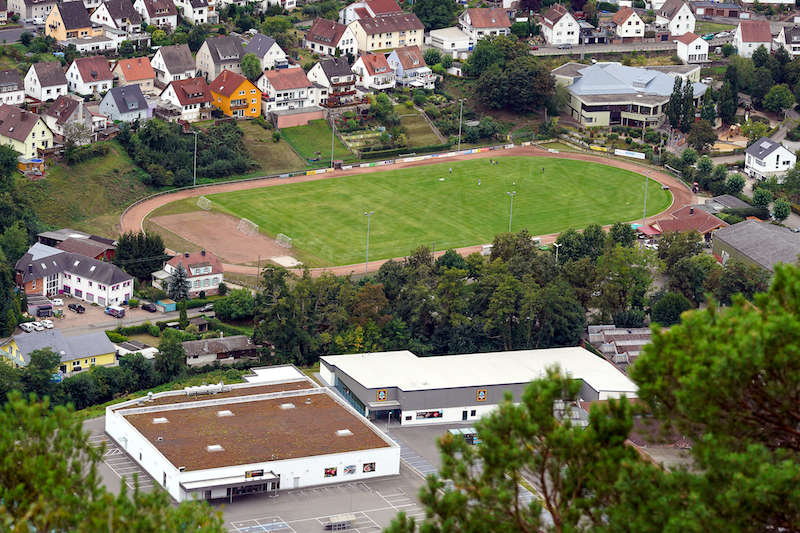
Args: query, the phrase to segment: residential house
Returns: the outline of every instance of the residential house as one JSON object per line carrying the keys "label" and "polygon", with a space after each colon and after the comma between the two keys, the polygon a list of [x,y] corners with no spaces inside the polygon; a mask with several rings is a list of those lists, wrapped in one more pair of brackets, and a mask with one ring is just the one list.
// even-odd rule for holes
{"label": "residential house", "polygon": [[578,22],[572,14],[561,4],[554,4],[544,15],[541,27],[542,34],[546,42],[551,46],[555,46],[563,44],[578,45],[580,36],[580,27]]}
{"label": "residential house", "polygon": [[288,67],[288,59],[287,55],[274,39],[266,36],[260,33],[256,33],[250,40],[244,50],[244,54],[252,53],[258,57],[261,63],[262,70],[269,70],[275,68],[284,68]]}
{"label": "residential house", "polygon": [[133,278],[111,262],[101,261],[79,254],[64,251],[36,242],[15,264],[16,285],[28,295],[50,295],[67,294],[91,303],[96,303],[101,306],[116,305],[128,300],[133,295]]}
{"label": "residential house", "polygon": [[261,0],[261,10],[264,11],[270,7],[268,6],[279,6],[286,11],[290,11],[296,8],[296,0]]}
{"label": "residential house", "polygon": [[355,35],[358,51],[365,51],[387,50],[410,45],[422,45],[424,41],[424,25],[414,13],[397,13],[355,20],[349,26]]}
{"label": "residential house", "polygon": [[339,11],[339,22],[345,25],[348,25],[356,20],[373,17],[377,17],[390,14],[402,13],[402,10],[395,0],[365,0],[351,3]]}
{"label": "residential house", "polygon": [[217,364],[233,364],[236,360],[247,359],[257,359],[260,346],[254,343],[250,337],[243,335],[205,339],[193,341],[186,341],[182,343],[186,356],[186,365],[192,367]]}
{"label": "residential house", "polygon": [[35,158],[39,156],[38,149],[53,148],[53,134],[39,115],[33,113],[8,104],[1,104],[0,109],[0,144],[9,146],[26,158]]}
{"label": "residential house", "polygon": [[688,205],[674,212],[668,217],[658,220],[652,224],[652,227],[662,234],[673,232],[686,233],[684,232],[696,231],[704,238],[706,242],[710,242],[712,233],[720,228],[727,227],[727,223],[697,206]]}
{"label": "residential house", "polygon": [[63,42],[68,39],[93,37],[102,35],[102,31],[97,24],[92,23],[88,13],[82,2],[76,1],[58,3],[54,5],[45,22],[45,34],[59,42]]}
{"label": "residential house", "polygon": [[753,52],[761,46],[765,47],[768,52],[771,49],[772,37],[769,20],[741,20],[735,31],[733,44],[737,48],[738,55],[748,58],[752,57]]}
{"label": "residential house", "polygon": [[140,33],[142,29],[142,15],[135,10],[131,0],[105,0],[99,7],[91,13],[90,20],[95,23],[111,27],[115,29],[129,33]]}
{"label": "residential house", "polygon": [[[59,246],[68,241],[73,241],[77,240],[90,241],[94,244],[103,247],[105,251],[104,256],[95,258],[110,261],[114,258],[116,247],[116,241],[105,237],[90,234],[68,228],[63,228],[55,230],[50,230],[43,232],[37,234],[37,242],[52,247],[63,249]],[[73,251],[80,253],[78,250],[65,250],[63,251]]]}
{"label": "residential house", "polygon": [[342,54],[348,54],[355,55],[358,51],[357,43],[355,34],[350,27],[331,20],[320,18],[316,18],[311,27],[306,34],[303,41],[303,46],[312,51],[321,55],[334,56],[337,50]]}
{"label": "residential house", "polygon": [[183,19],[192,24],[213,24],[218,22],[218,16],[215,9],[215,0],[174,0],[175,6]]}
{"label": "residential house", "polygon": [[196,63],[197,71],[208,80],[212,80],[216,78],[225,70],[239,74],[242,74],[240,62],[244,52],[243,44],[240,37],[231,35],[226,35],[206,39],[206,40],[198,51],[196,57]]}
{"label": "residential house", "polygon": [[55,61],[53,62],[43,62],[35,63],[30,67],[25,76],[24,83],[25,95],[43,102],[54,100],[60,96],[67,94],[68,84],[65,74],[59,62]]}
{"label": "residential house", "polygon": [[133,5],[135,10],[140,14],[144,23],[148,25],[153,25],[162,28],[173,29],[177,27],[177,9],[172,0],[135,0]]}
{"label": "residential house", "polygon": [[4,358],[7,363],[15,367],[25,367],[30,361],[30,354],[37,350],[48,349],[60,355],[59,370],[62,375],[70,375],[97,366],[107,366],[116,363],[116,349],[103,331],[76,336],[66,337],[57,329],[52,329],[32,334],[25,333],[13,336],[0,344],[0,357]]}
{"label": "residential house", "polygon": [[756,220],[748,220],[723,228],[715,232],[712,244],[712,252],[716,259],[724,265],[733,260],[758,267],[768,272],[774,272],[775,265],[779,263],[797,264],[800,253],[800,233],[794,232],[788,228]]}
{"label": "residential house", "polygon": [[644,36],[645,24],[639,15],[631,7],[624,7],[612,16],[611,20],[615,28],[616,37],[622,39],[624,43],[642,39]]}
{"label": "residential house", "polygon": [[671,36],[673,37],[695,32],[696,17],[688,5],[681,0],[668,0],[656,11],[656,25],[664,27],[668,29]]}
{"label": "residential house", "polygon": [[688,32],[681,35],[675,39],[677,46],[677,55],[685,64],[694,63],[703,63],[708,62],[708,56],[709,46],[708,42],[692,32]]}
{"label": "residential house", "polygon": [[311,92],[313,86],[302,68],[285,69],[266,71],[257,81],[257,86],[262,94],[262,111],[264,115],[275,110],[295,109],[311,106]]}
{"label": "residential house", "polygon": [[102,261],[102,260],[109,261],[113,259],[116,247],[90,238],[67,238],[54,247],[60,250],[65,251]]}
{"label": "residential house", "polygon": [[83,99],[74,95],[60,95],[42,114],[42,118],[53,133],[55,139],[60,142],[65,141],[64,136],[70,136],[72,142],[78,145],[87,145],[95,140],[95,133],[106,126],[106,119],[102,116],[93,114],[85,107]]}
{"label": "residential house", "polygon": [[187,279],[189,283],[189,291],[190,297],[197,297],[201,291],[208,295],[217,294],[219,285],[223,280],[223,266],[221,262],[213,253],[204,250],[199,252],[186,253],[173,257],[165,264],[163,269],[153,273],[152,285],[168,291],[169,279],[173,276],[179,265],[183,266],[187,273]]}
{"label": "residential house", "polygon": [[[570,97],[567,103],[571,117],[585,126],[604,126],[616,125],[657,127],[664,122],[666,106],[673,89],[675,76],[688,80],[700,70],[699,66],[688,67],[683,65],[665,66],[661,69],[632,67],[613,62],[588,65],[568,63],[551,71],[557,83],[567,87]],[[707,88],[703,83],[693,82],[694,102],[697,106]]]}
{"label": "residential house", "polygon": [[244,76],[224,69],[209,85],[212,98],[212,105],[222,111],[225,115],[240,118],[252,118],[261,115],[261,94],[258,88]]}
{"label": "residential house", "polygon": [[609,33],[608,29],[601,27],[596,27],[584,20],[579,20],[578,23],[580,31],[579,40],[579,44],[606,44],[609,39]]}
{"label": "residential house", "polygon": [[[795,3],[790,0],[758,0],[758,3],[764,5],[769,5],[784,6],[784,8],[789,8],[793,9],[795,7]],[[742,5],[750,4],[751,6],[756,3],[755,0],[742,0]]]}
{"label": "residential house", "polygon": [[395,49],[388,57],[388,62],[395,74],[396,83],[404,87],[434,89],[435,79],[430,68],[426,65],[422,52],[418,46],[408,46]]}
{"label": "residential house", "polygon": [[10,70],[4,70],[0,71],[0,103],[5,104],[19,105],[24,102],[25,94],[24,82],[18,71],[15,68]]}
{"label": "residential house", "polygon": [[194,58],[187,44],[164,46],[158,49],[151,60],[151,65],[155,72],[157,80],[165,85],[172,81],[182,80],[194,77],[197,70]]}
{"label": "residential house", "polygon": [[7,23],[8,19],[8,7],[7,0],[0,0],[0,23],[4,24]]}
{"label": "residential house", "polygon": [[75,93],[83,96],[100,94],[105,92],[113,86],[113,75],[109,68],[107,59],[103,56],[88,57],[76,58],[69,67],[66,74],[69,90]]}
{"label": "residential house", "polygon": [[772,140],[766,137],[762,137],[746,149],[745,168],[745,173],[754,178],[764,180],[774,176],[781,182],[786,173],[796,165],[796,155],[780,143]]}
{"label": "residential house", "polygon": [[367,52],[361,54],[354,64],[351,70],[357,75],[356,84],[364,88],[368,91],[377,91],[389,89],[395,87],[395,75],[390,67],[385,55]]}
{"label": "residential house", "polygon": [[151,93],[155,91],[155,72],[148,57],[137,57],[137,58],[123,59],[119,60],[112,71],[115,79],[120,86],[124,86],[137,84],[144,93]]}
{"label": "residential house", "polygon": [[109,90],[104,96],[99,106],[100,113],[104,114],[114,121],[131,122],[138,120],[146,120],[151,117],[152,112],[138,84],[124,86],[116,87]]}
{"label": "residential house", "polygon": [[792,57],[800,56],[800,26],[795,25],[791,27],[783,26],[775,40],[775,48],[783,47]]}
{"label": "residential house", "polygon": [[181,119],[190,122],[209,119],[210,114],[211,102],[212,98],[208,85],[204,78],[198,77],[174,81],[170,82],[168,86],[161,93],[160,98],[177,107],[180,111]]}
{"label": "residential house", "polygon": [[320,100],[319,104],[328,107],[339,107],[355,103],[355,76],[350,67],[346,58],[341,57],[322,60],[311,68],[308,73],[308,79],[327,89],[328,93],[324,100]]}
{"label": "residential house", "polygon": [[427,45],[437,49],[442,53],[450,55],[456,59],[466,59],[473,48],[475,43],[471,38],[458,27],[448,27],[440,29],[431,30],[425,40]]}
{"label": "residential house", "polygon": [[7,0],[7,7],[8,11],[19,14],[21,19],[25,20],[34,18],[43,21],[46,19],[56,4],[56,0]]}
{"label": "residential house", "polygon": [[459,17],[459,25],[464,32],[475,42],[485,37],[510,34],[511,23],[504,9],[492,7],[493,8],[467,8]]}

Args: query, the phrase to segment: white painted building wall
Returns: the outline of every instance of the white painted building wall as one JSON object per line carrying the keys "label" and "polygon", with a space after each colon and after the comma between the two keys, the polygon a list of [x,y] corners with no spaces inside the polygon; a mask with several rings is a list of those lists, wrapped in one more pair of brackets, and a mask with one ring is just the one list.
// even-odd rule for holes
{"label": "white painted building wall", "polygon": [[579,43],[580,30],[577,22],[571,14],[568,13],[563,16],[554,24],[552,28],[544,24],[542,26],[542,32],[547,43],[551,45],[569,44],[576,45]]}
{"label": "white painted building wall", "polygon": [[[401,425],[405,426],[438,424],[443,423],[461,422],[464,421],[463,414],[465,410],[467,413],[466,421],[474,421],[496,409],[498,404],[482,404],[477,405],[458,407],[436,408],[426,408],[423,410],[407,410],[401,412]],[[429,412],[438,410],[442,413],[442,417],[424,418],[417,418],[417,414],[421,412]],[[320,365],[321,369],[324,366]]]}
{"label": "white painted building wall", "polygon": [[[69,288],[69,293],[78,298],[88,302],[98,303],[100,305],[114,305],[119,304],[130,298],[133,292],[133,283],[131,279],[114,285],[108,285],[65,271],[60,276],[60,285],[59,289],[65,291],[65,286]],[[76,294],[76,290],[81,292]]]}
{"label": "white painted building wall", "polygon": [[67,94],[67,84],[44,87],[41,85],[32,65],[25,76],[24,80],[25,94],[42,101],[51,101],[57,99],[59,96]]}

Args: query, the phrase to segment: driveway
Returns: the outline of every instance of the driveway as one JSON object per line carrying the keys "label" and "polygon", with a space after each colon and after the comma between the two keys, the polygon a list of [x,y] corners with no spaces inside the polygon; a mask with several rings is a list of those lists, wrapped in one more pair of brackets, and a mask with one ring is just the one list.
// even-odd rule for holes
{"label": "driveway", "polygon": [[[140,324],[146,321],[153,323],[179,317],[179,312],[162,313],[160,312],[152,313],[139,309],[132,309],[126,308],[126,316],[121,319],[116,319],[104,313],[104,307],[90,304],[63,294],[64,306],[60,308],[64,313],[64,318],[54,320],[55,327],[64,335],[68,337],[86,334],[99,330],[113,329],[122,326],[130,326]],[[66,308],[71,303],[80,303],[86,310],[84,314],[79,314]]]}

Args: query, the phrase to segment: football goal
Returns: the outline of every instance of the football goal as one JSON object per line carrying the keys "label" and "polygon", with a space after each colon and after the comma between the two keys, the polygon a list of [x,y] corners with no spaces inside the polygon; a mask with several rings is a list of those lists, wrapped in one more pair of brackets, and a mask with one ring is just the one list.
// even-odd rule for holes
{"label": "football goal", "polygon": [[211,201],[204,196],[201,196],[197,199],[196,206],[203,210],[208,211],[211,209],[212,205]]}
{"label": "football goal", "polygon": [[242,233],[249,236],[256,235],[258,232],[259,226],[251,221],[245,218],[241,218],[237,226],[237,230]]}
{"label": "football goal", "polygon": [[275,239],[276,243],[281,246],[285,248],[292,248],[292,238],[282,233],[278,233]]}

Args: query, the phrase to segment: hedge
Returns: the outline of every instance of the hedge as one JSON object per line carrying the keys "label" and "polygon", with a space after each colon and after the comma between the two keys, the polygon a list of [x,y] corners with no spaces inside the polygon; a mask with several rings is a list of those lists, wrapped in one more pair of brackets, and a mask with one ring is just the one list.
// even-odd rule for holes
{"label": "hedge", "polygon": [[106,331],[105,333],[111,342],[116,343],[124,342],[129,341],[127,337],[121,334],[114,331]]}
{"label": "hedge", "polygon": [[113,331],[121,335],[125,335],[144,334],[149,333],[152,325],[150,322],[145,322],[139,325],[135,325],[124,327],[119,327],[114,330]]}
{"label": "hedge", "polygon": [[245,335],[249,337],[251,335],[248,330],[227,324],[224,323],[218,319],[213,318],[208,319],[209,328],[218,331],[222,331],[226,335]]}
{"label": "hedge", "polygon": [[408,147],[384,150],[370,150],[368,146],[359,150],[362,159],[381,159],[400,155],[413,153],[418,154],[435,152],[448,150],[452,147],[452,143],[444,143],[446,144],[433,145],[418,147]]}

